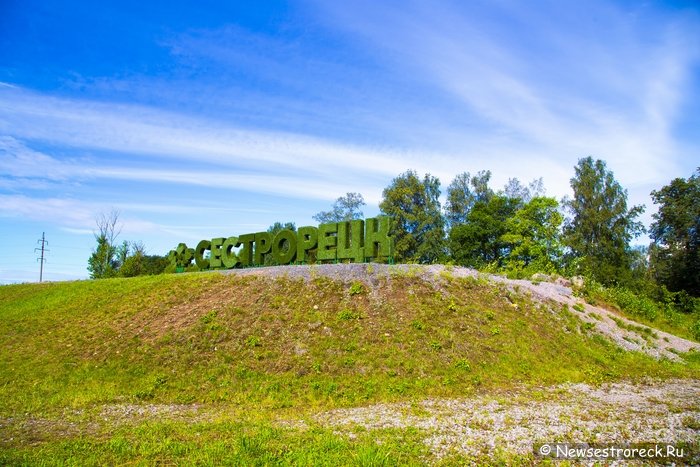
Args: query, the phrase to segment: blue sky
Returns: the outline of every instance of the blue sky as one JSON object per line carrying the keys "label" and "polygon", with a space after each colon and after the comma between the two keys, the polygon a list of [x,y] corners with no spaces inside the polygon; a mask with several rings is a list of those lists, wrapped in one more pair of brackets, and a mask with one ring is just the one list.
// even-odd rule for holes
{"label": "blue sky", "polygon": [[444,190],[458,172],[492,170],[492,185],[498,189],[512,176],[526,182],[541,176],[548,194],[560,198],[570,193],[569,182],[578,159],[590,155],[604,160],[629,193],[629,203],[647,205],[643,220],[647,226],[655,209],[648,194],[676,177],[689,177],[700,163],[700,9],[696,2],[424,1],[108,2],[4,0],[0,3],[0,241],[0,283],[38,280],[37,241],[45,231],[49,244],[44,278],[51,280],[86,278],[96,216],[116,208],[123,224],[120,240],[142,240],[150,254],[164,254],[178,243],[263,230],[276,221],[315,224],[311,217],[350,190],[365,195],[367,216],[377,215],[382,189],[407,168],[439,177]]}

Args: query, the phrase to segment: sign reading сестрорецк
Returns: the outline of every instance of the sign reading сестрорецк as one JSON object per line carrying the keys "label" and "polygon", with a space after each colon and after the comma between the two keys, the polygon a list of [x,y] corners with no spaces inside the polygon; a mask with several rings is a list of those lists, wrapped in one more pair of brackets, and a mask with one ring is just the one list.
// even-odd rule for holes
{"label": "sign reading \u0441\u0435\u0441\u0442\u0440\u043e\u0440\u0435\u0446\u043a", "polygon": [[308,263],[310,252],[315,251],[315,260],[319,262],[328,261],[340,261],[363,262],[369,260],[390,259],[393,253],[393,238],[390,234],[390,225],[388,216],[368,219],[322,224],[317,227],[309,226],[301,227],[296,231],[287,229],[277,232],[274,236],[269,232],[259,232],[225,238],[221,237],[208,240],[201,240],[195,248],[188,248],[185,243],[180,243],[176,249],[169,252],[168,259],[179,269],[187,267],[194,261],[199,269],[226,269],[259,265],[264,265],[266,256],[271,255],[275,264]]}

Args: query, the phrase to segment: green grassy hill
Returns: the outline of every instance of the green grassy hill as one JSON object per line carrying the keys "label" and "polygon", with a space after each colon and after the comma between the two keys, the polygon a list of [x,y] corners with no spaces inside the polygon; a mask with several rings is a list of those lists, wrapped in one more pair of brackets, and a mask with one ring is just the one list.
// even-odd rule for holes
{"label": "green grassy hill", "polygon": [[[387,432],[385,442],[378,446],[370,436],[349,439],[322,428],[299,430],[280,427],[277,420],[293,415],[302,418],[314,411],[392,401],[503,392],[518,387],[541,387],[566,382],[597,382],[643,378],[698,378],[700,362],[695,355],[674,363],[623,350],[597,334],[564,307],[537,303],[503,285],[476,278],[457,278],[445,273],[431,279],[405,269],[382,275],[368,273],[366,280],[339,280],[312,274],[311,280],[251,275],[203,273],[92,281],[0,286],[0,462],[15,464],[195,463],[292,464],[396,464],[431,461],[416,431]],[[157,415],[129,422],[104,415],[129,408]]]}

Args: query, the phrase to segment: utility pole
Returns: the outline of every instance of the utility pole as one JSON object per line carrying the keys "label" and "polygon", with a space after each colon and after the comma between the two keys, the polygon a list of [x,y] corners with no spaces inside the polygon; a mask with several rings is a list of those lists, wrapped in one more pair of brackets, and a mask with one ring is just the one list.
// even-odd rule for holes
{"label": "utility pole", "polygon": [[41,256],[36,260],[40,262],[40,279],[39,283],[43,281],[43,267],[45,260],[46,262],[45,256],[45,252],[50,251],[44,247],[49,243],[45,239],[45,232],[42,232],[42,238],[36,242],[42,246],[39,248],[35,248],[35,252],[40,250]]}

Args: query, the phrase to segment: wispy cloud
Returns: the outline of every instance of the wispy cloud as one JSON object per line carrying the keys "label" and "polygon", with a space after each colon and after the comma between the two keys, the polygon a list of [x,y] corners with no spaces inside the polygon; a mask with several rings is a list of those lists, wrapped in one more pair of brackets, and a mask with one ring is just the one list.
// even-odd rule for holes
{"label": "wispy cloud", "polygon": [[[100,213],[107,212],[120,206],[111,206],[101,203],[69,198],[45,197],[0,194],[0,217],[39,221],[47,225],[54,225],[64,231],[84,235],[91,235],[95,232],[96,226],[95,220]],[[160,232],[179,233],[183,231],[180,227],[169,227],[128,214],[121,214],[119,221],[123,226],[122,232],[124,235],[151,234]],[[187,237],[191,236],[188,232]]]}
{"label": "wispy cloud", "polygon": [[626,183],[663,182],[678,171],[675,165],[682,157],[673,134],[675,120],[684,94],[689,91],[700,54],[698,17],[682,22],[679,17],[653,22],[647,20],[645,6],[640,5],[636,13],[603,3],[591,2],[577,6],[557,7],[556,3],[535,9],[515,2],[502,2],[497,5],[498,22],[493,21],[494,10],[475,5],[441,4],[440,9],[423,2],[365,2],[361,6],[335,3],[319,5],[321,10],[335,20],[333,26],[358,34],[390,57],[390,66],[410,70],[418,77],[458,99],[479,124],[464,128],[464,139],[485,140],[479,134],[502,135],[496,149],[518,169],[526,164],[516,159],[537,152],[554,163],[565,158],[568,167],[578,158],[590,154],[607,160]]}
{"label": "wispy cloud", "polygon": [[361,171],[367,174],[392,175],[405,166],[404,160],[409,155],[397,152],[389,152],[353,144],[340,144],[300,134],[289,134],[260,130],[249,130],[223,124],[220,120],[190,117],[142,106],[109,104],[71,99],[61,99],[25,91],[17,92],[2,91],[0,107],[0,130],[19,138],[31,139],[78,148],[105,150],[155,157],[165,160],[192,161],[200,164],[209,163],[248,169],[264,169],[272,172],[300,168],[311,176],[332,176],[343,170]]}

